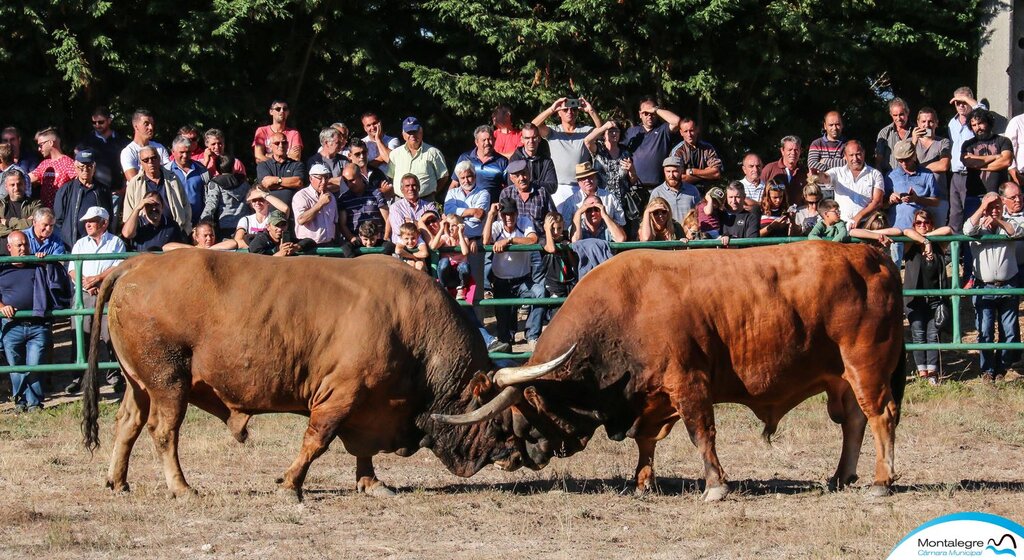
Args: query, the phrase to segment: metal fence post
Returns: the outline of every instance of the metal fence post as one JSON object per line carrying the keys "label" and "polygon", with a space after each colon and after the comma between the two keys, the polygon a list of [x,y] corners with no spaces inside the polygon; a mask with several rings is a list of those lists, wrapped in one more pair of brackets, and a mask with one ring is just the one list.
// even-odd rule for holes
{"label": "metal fence post", "polygon": [[[962,343],[960,319],[960,302],[961,296],[954,293],[951,297],[952,329],[952,342],[957,343]],[[955,289],[960,288],[960,241],[951,241],[951,288]]]}
{"label": "metal fence post", "polygon": [[[85,364],[83,327],[84,319],[82,315],[75,315],[73,321],[75,330],[76,358],[76,365],[81,365]],[[74,297],[74,304],[73,309],[79,310],[84,308],[82,285],[82,272],[84,261],[79,260],[75,264],[74,274],[75,278]],[[99,328],[95,324],[93,328]]]}

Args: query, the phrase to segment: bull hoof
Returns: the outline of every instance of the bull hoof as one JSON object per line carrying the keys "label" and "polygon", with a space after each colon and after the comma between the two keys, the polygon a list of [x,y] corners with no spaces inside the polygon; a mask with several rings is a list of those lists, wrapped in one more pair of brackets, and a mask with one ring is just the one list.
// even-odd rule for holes
{"label": "bull hoof", "polygon": [[303,500],[303,494],[301,488],[288,488],[280,485],[277,490],[278,496],[288,503],[301,504]]}
{"label": "bull hoof", "polygon": [[634,495],[639,497],[640,496],[650,495],[660,493],[656,483],[653,479],[649,479],[642,482],[637,483],[634,491]]}
{"label": "bull hoof", "polygon": [[370,496],[377,497],[392,497],[396,496],[395,491],[378,480],[374,480],[369,482],[360,481],[357,485],[357,492]]}
{"label": "bull hoof", "polygon": [[108,480],[105,484],[106,488],[112,491],[112,493],[119,494],[124,494],[130,492],[130,486],[126,483],[116,483],[112,481]]}
{"label": "bull hoof", "polygon": [[729,494],[729,489],[727,485],[723,484],[724,485],[710,487],[706,489],[703,496],[703,500],[706,502],[715,502],[723,500]]}
{"label": "bull hoof", "polygon": [[837,492],[845,489],[857,481],[858,479],[857,475],[852,475],[843,480],[836,475],[829,479],[828,484],[828,490],[831,492]]}
{"label": "bull hoof", "polygon": [[876,498],[881,498],[890,496],[892,493],[891,487],[886,485],[874,484],[869,488],[868,493],[869,497]]}
{"label": "bull hoof", "polygon": [[199,496],[198,492],[194,489],[187,486],[183,488],[176,490],[170,492],[170,497],[174,499],[183,500],[191,500]]}

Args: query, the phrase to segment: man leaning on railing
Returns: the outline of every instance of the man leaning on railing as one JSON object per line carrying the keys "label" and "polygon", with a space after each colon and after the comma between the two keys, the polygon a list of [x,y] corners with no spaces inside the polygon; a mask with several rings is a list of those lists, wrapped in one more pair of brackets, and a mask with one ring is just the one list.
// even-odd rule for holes
{"label": "man leaning on railing", "polygon": [[[1012,287],[1019,270],[1013,240],[1024,236],[1024,228],[1003,218],[1003,201],[997,193],[988,193],[983,198],[979,207],[969,219],[965,221],[963,233],[967,235],[997,235],[1012,238],[1006,242],[986,243],[970,241],[976,281],[974,285],[975,289]],[[1020,342],[1020,330],[1018,316],[1019,297],[1010,295],[979,295],[973,297],[977,318],[978,342],[983,343],[995,342],[995,326],[998,319],[1003,335],[1003,342]],[[989,383],[1004,380],[1005,368],[1015,361],[1017,352],[1010,350],[981,350],[980,366],[983,380]]]}

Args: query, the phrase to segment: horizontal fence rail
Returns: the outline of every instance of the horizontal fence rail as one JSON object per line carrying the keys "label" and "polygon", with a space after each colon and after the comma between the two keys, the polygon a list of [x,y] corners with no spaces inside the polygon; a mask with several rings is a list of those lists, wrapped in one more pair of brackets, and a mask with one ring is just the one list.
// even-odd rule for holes
{"label": "horizontal fence rail", "polygon": [[[903,289],[904,296],[920,296],[949,298],[951,303],[952,343],[905,343],[906,350],[984,350],[1007,349],[1024,350],[1024,342],[1012,343],[962,343],[962,326],[960,322],[961,298],[985,295],[1024,296],[1024,288],[960,288],[960,267],[961,243],[968,242],[990,243],[1011,241],[1006,237],[989,235],[978,237],[951,235],[928,237],[934,243],[948,243],[951,270],[950,283],[953,287],[941,289]],[[56,363],[31,366],[1,366],[0,373],[81,371],[87,368],[82,327],[83,317],[93,315],[94,309],[84,307],[81,286],[81,267],[75,267],[73,309],[47,311],[43,316],[49,318],[72,318],[74,325],[75,361],[70,363]],[[667,250],[724,248],[721,239],[706,240],[610,243],[611,248],[617,252],[639,249],[656,249]],[[128,252],[116,254],[64,255],[0,257],[0,265],[12,263],[75,262],[129,258],[143,253]],[[480,299],[476,304],[460,300],[459,305],[467,307],[528,306],[560,306],[567,298],[555,297],[530,298]],[[730,239],[727,248],[736,248],[774,245],[806,241],[805,237]],[[495,359],[527,359],[532,353],[493,352],[489,355]],[[504,250],[514,252],[530,252],[542,250],[542,245],[510,245]],[[318,248],[315,255],[327,257],[343,257],[343,251],[338,248]],[[456,248],[446,248],[439,251],[431,251],[431,262],[435,267],[440,254],[455,252]],[[23,310],[15,313],[14,319],[40,318],[31,311]],[[358,254],[378,254],[384,251],[380,248],[358,248]],[[118,362],[99,362],[100,369],[113,369],[119,367]],[[910,239],[900,236],[891,236],[895,242],[914,242]],[[482,250],[491,253],[492,245],[485,245]],[[850,242],[865,242],[855,239]]]}

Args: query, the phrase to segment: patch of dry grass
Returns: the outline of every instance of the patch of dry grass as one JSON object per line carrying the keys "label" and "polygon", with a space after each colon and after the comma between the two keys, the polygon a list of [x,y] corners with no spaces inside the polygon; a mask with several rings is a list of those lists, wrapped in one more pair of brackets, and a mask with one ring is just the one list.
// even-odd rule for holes
{"label": "patch of dry grass", "polygon": [[[0,490],[6,498],[0,514],[0,557],[95,558],[146,557],[477,558],[607,558],[882,557],[908,531],[929,518],[956,511],[981,510],[1024,520],[1024,474],[1024,387],[1015,382],[995,389],[974,381],[933,387],[911,383],[897,440],[898,493],[888,499],[872,500],[860,489],[830,494],[821,487],[838,462],[841,430],[827,419],[823,398],[812,398],[785,418],[771,448],[760,443],[760,426],[749,410],[736,406],[718,406],[719,454],[736,491],[722,504],[703,504],[698,490],[702,463],[681,429],[659,444],[656,463],[662,494],[634,498],[629,483],[635,460],[635,445],[598,437],[583,454],[554,462],[546,471],[505,473],[489,468],[468,481],[449,474],[431,454],[422,451],[411,458],[378,457],[378,476],[401,490],[398,497],[385,501],[354,493],[354,460],[337,444],[312,466],[304,505],[285,503],[274,492],[273,479],[286,469],[299,447],[305,418],[281,415],[256,417],[249,444],[237,445],[218,420],[190,409],[182,438],[182,462],[188,479],[203,495],[193,500],[169,500],[146,433],[135,447],[130,475],[132,494],[115,496],[102,488],[108,459],[113,406],[103,407],[103,448],[92,458],[79,446],[79,406],[73,403],[32,416],[0,416]],[[864,486],[870,481],[874,454],[869,432],[859,468]]]}

